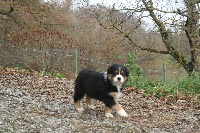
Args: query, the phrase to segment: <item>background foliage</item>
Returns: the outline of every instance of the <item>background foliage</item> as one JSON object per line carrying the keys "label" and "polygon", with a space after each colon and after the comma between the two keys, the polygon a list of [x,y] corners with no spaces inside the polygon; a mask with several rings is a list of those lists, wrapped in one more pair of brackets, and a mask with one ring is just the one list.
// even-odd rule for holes
{"label": "background foliage", "polygon": [[[149,0],[151,1],[139,0],[136,5],[132,4],[127,7],[116,3],[109,7],[101,4],[97,5],[90,5],[90,1],[76,1],[64,0],[60,2],[53,0],[44,1],[38,0],[14,0],[0,0],[0,64],[9,67],[24,69],[30,71],[35,71],[61,77],[75,78],[75,48],[78,48],[79,58],[79,69],[87,68],[100,71],[106,71],[107,66],[113,63],[117,63],[126,64],[130,69],[130,78],[128,82],[128,86],[133,86],[139,89],[144,89],[150,94],[155,94],[159,96],[169,93],[174,94],[180,93],[191,94],[199,93],[199,19],[199,1],[192,1],[188,0],[184,1],[169,1],[161,0],[157,1]],[[167,62],[167,84],[162,82],[162,66],[163,62]],[[154,21],[150,24],[146,20],[147,18]],[[74,3],[78,3],[83,6],[78,6]],[[164,4],[168,3],[162,6],[155,6]],[[187,77],[188,72],[191,76]]]}

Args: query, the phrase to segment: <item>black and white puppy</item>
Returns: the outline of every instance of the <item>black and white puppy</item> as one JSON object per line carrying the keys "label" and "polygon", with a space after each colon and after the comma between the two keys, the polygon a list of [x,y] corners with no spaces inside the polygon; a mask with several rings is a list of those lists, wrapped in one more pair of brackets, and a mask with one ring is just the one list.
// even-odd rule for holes
{"label": "black and white puppy", "polygon": [[120,97],[121,93],[122,90],[127,80],[129,74],[128,70],[125,66],[118,64],[112,64],[107,70],[107,72],[103,73],[95,72],[97,71],[92,71],[87,69],[81,70],[76,79],[75,84],[75,91],[74,96],[75,108],[80,112],[84,111],[83,110],[80,103],[82,98],[86,95],[86,102],[89,108],[93,109],[95,108],[93,105],[91,100],[92,98],[103,102],[105,105],[105,116],[108,117],[114,117],[111,113],[111,109],[113,109],[121,116],[126,117],[128,116],[124,109],[121,106],[116,100]]}

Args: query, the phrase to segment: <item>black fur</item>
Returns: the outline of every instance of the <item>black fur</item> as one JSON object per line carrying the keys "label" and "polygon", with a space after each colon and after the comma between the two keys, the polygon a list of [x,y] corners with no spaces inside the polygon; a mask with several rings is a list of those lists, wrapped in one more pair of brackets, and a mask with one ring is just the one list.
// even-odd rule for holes
{"label": "black fur", "polygon": [[[81,71],[80,72],[76,79],[75,84],[74,102],[76,103],[77,101],[81,99],[86,95],[90,96],[91,98],[99,100],[103,102],[106,106],[110,108],[114,105],[116,104],[116,102],[113,96],[109,95],[109,93],[114,92],[118,92],[117,86],[114,84],[112,78],[116,76],[118,70],[122,70],[123,72],[124,73],[120,73],[126,80],[125,80],[120,88],[122,90],[125,83],[127,79],[128,75],[129,74],[127,69],[125,66],[117,64],[114,64],[107,69],[107,74],[105,73],[101,73],[94,71],[90,71],[92,70],[85,69]],[[104,75],[106,74],[107,76]]]}

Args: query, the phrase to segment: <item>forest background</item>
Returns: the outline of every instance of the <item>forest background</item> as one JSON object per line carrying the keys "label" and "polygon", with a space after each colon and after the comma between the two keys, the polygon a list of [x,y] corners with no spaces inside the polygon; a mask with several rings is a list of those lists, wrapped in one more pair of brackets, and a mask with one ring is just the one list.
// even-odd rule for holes
{"label": "forest background", "polygon": [[[129,84],[137,88],[143,88],[159,95],[168,92],[177,93],[177,90],[181,88],[183,92],[196,94],[200,92],[199,86],[200,54],[200,45],[199,14],[200,10],[199,6],[200,0],[160,0],[156,1],[152,0],[136,0],[135,4],[129,3],[127,8],[124,4],[116,5],[116,3],[110,6],[100,4],[94,5],[90,5],[90,1],[72,0],[55,1],[55,0],[44,1],[38,0],[0,0],[0,64],[7,67],[19,68],[30,71],[37,71],[41,73],[61,74],[68,78],[75,78],[76,65],[75,62],[75,50],[78,50],[78,59],[79,69],[87,68],[99,71],[106,71],[107,66],[113,63],[119,63],[126,64],[130,69],[131,74]],[[163,63],[167,65],[167,85],[162,82],[156,82],[163,80]],[[75,3],[79,3],[80,6],[76,6]]]}

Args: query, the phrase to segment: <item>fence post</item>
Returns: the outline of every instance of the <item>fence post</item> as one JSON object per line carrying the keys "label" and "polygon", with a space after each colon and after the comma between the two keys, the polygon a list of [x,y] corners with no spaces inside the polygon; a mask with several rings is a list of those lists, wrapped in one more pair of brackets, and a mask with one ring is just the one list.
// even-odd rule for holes
{"label": "fence post", "polygon": [[76,75],[75,75],[77,78],[78,74],[78,49],[76,47],[75,52],[75,63],[76,67],[75,65],[76,69]]}
{"label": "fence post", "polygon": [[163,78],[165,84],[166,82],[166,63],[163,63],[163,75],[164,77]]}

